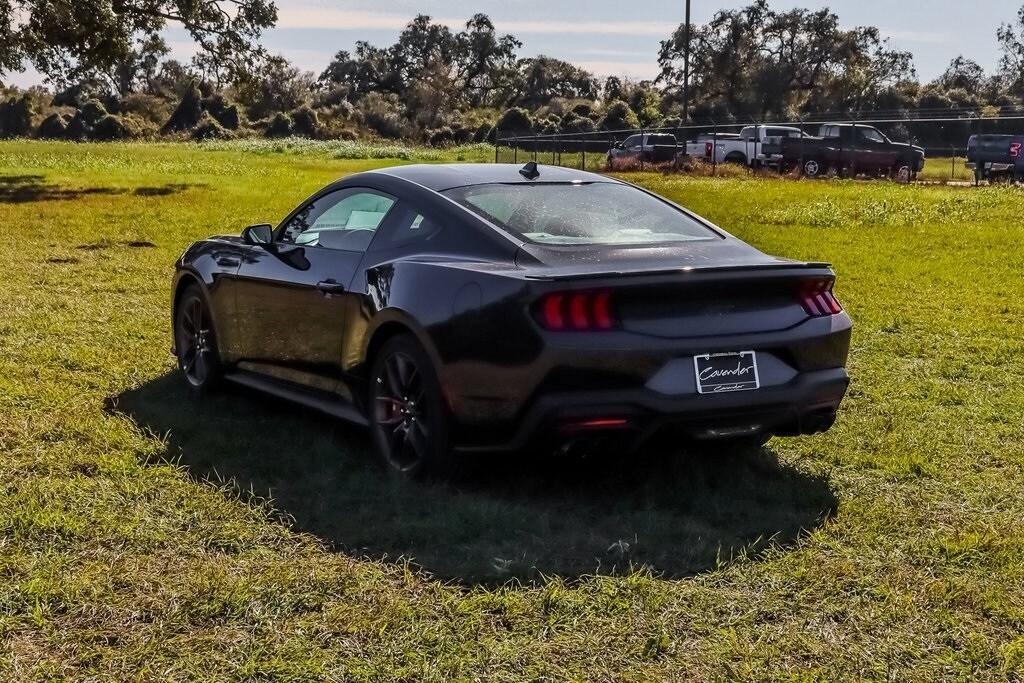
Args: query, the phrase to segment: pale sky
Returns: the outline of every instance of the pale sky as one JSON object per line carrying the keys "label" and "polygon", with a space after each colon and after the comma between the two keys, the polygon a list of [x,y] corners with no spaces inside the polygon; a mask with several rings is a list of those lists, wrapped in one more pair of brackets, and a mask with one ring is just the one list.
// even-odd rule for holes
{"label": "pale sky", "polygon": [[[264,36],[264,44],[273,52],[283,54],[301,68],[320,73],[337,50],[350,49],[358,39],[384,46],[393,42],[403,25],[417,13],[425,13],[456,28],[477,11],[489,14],[499,31],[512,33],[523,41],[522,56],[545,54],[573,62],[601,76],[613,75],[647,79],[657,74],[656,58],[659,45],[683,19],[684,1],[634,0],[592,0],[582,3],[559,0],[479,0],[471,4],[433,0],[278,0],[279,25]],[[1024,0],[802,0],[775,0],[772,5],[779,10],[799,6],[815,9],[828,6],[838,13],[843,26],[874,25],[890,38],[893,46],[914,53],[918,75],[928,81],[941,73],[952,59],[961,54],[976,60],[989,71],[996,67],[999,57],[995,34],[999,24],[1013,21]],[[746,6],[746,1],[715,2],[692,0],[693,22],[704,23],[719,9]],[[187,61],[193,49],[185,32],[175,28],[166,34],[176,57]],[[40,82],[37,73],[10,74],[6,80],[20,86]]]}

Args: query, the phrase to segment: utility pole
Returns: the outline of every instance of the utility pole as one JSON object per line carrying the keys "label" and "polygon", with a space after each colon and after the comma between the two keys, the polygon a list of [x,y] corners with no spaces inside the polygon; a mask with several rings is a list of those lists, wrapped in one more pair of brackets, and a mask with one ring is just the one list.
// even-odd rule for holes
{"label": "utility pole", "polygon": [[683,124],[684,126],[688,123],[689,103],[689,72],[690,48],[691,0],[686,0],[685,5],[684,48],[684,73],[683,96]]}

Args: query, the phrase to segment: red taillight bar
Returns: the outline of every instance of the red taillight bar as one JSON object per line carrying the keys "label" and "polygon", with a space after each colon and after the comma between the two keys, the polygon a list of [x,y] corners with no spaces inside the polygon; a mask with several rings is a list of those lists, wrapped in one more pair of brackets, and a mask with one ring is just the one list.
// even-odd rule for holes
{"label": "red taillight bar", "polygon": [[611,300],[611,292],[606,290],[551,293],[543,296],[535,309],[538,322],[546,329],[553,331],[602,331],[614,329],[617,325],[614,315]]}
{"label": "red taillight bar", "polygon": [[822,317],[834,315],[843,311],[842,307],[832,292],[834,282],[833,278],[818,278],[804,281],[801,286],[799,296],[801,304],[806,312],[813,317]]}

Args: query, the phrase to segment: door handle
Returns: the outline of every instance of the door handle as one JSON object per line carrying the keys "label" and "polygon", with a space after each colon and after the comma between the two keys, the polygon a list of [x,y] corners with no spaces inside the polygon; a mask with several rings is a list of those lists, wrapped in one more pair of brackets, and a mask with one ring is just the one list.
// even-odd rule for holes
{"label": "door handle", "polygon": [[328,279],[317,283],[317,289],[326,295],[340,294],[345,292],[345,287],[343,284],[339,283],[332,279]]}

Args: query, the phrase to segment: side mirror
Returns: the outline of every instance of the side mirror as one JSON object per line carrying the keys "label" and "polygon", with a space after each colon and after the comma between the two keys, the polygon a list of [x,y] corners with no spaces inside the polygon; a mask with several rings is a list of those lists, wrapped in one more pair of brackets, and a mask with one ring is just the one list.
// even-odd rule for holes
{"label": "side mirror", "polygon": [[246,244],[264,246],[271,244],[273,241],[273,227],[269,224],[255,224],[247,227],[242,231],[241,236]]}

